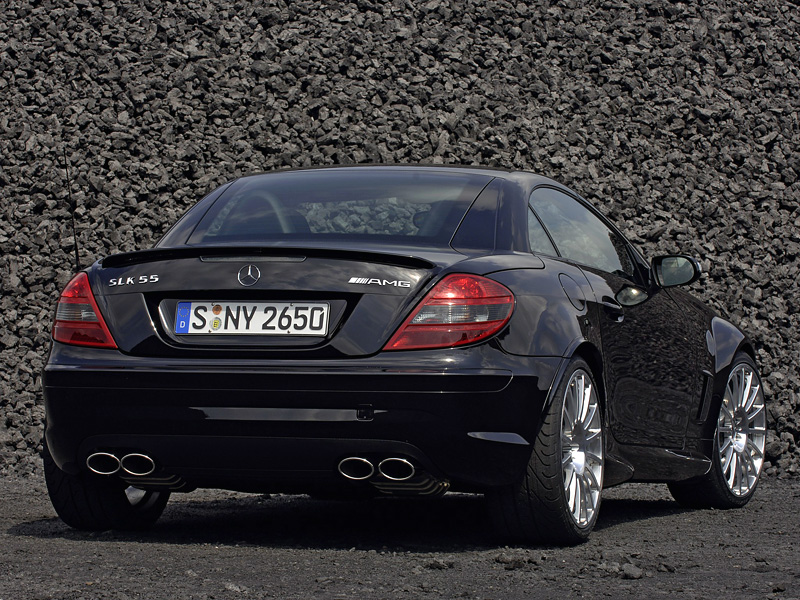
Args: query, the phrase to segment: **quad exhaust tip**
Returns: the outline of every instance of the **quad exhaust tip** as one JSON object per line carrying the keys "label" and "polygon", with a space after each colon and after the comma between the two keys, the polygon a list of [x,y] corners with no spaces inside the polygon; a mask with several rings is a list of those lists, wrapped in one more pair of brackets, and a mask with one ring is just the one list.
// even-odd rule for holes
{"label": "quad exhaust tip", "polygon": [[392,481],[405,481],[413,477],[416,472],[415,468],[411,462],[403,458],[395,457],[386,458],[381,461],[376,468],[374,464],[368,459],[361,457],[347,457],[339,462],[338,466],[338,470],[342,475],[348,479],[358,481],[370,479],[376,472],[383,477]]}
{"label": "quad exhaust tip", "polygon": [[393,458],[387,458],[381,461],[378,466],[378,470],[381,475],[387,479],[394,481],[404,481],[413,477],[415,473],[415,469],[411,462],[405,459],[391,457]]}
{"label": "quad exhaust tip", "polygon": [[111,475],[116,473],[120,470],[121,464],[119,459],[113,454],[105,452],[96,452],[87,457],[86,464],[90,471],[100,475]]}
{"label": "quad exhaust tip", "polygon": [[131,475],[136,476],[144,476],[152,474],[155,470],[155,464],[152,458],[144,454],[132,453],[123,457],[120,462],[122,470]]}
{"label": "quad exhaust tip", "polygon": [[338,465],[338,469],[341,474],[348,479],[353,480],[366,480],[373,476],[375,469],[372,463],[367,459],[359,457],[349,457],[340,461]]}
{"label": "quad exhaust tip", "polygon": [[101,475],[113,475],[121,470],[130,475],[135,476],[146,476],[152,474],[155,470],[155,463],[152,458],[146,455],[138,453],[131,453],[126,455],[120,459],[112,453],[106,452],[95,452],[87,457],[86,464],[91,472]]}

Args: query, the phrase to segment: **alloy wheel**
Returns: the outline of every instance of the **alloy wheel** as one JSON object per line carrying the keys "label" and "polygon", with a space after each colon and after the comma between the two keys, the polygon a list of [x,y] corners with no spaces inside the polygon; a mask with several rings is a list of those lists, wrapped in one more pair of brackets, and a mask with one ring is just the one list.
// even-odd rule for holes
{"label": "alloy wheel", "polygon": [[766,415],[763,392],[760,380],[754,370],[747,364],[740,364],[733,369],[728,379],[718,419],[717,430],[717,447],[721,470],[729,490],[736,496],[745,496],[756,486],[763,463],[766,435]]}
{"label": "alloy wheel", "polygon": [[596,391],[591,378],[586,371],[579,369],[572,374],[565,392],[561,423],[561,448],[563,485],[568,508],[572,518],[578,527],[585,527],[591,524],[599,506],[603,480],[604,450],[601,412]]}

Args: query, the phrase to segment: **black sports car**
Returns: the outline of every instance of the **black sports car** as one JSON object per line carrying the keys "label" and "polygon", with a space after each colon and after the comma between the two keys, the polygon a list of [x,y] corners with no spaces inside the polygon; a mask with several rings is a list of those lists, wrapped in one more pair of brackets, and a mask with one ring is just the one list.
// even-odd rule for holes
{"label": "black sports car", "polygon": [[750,342],[739,329],[678,288],[700,277],[699,263],[687,256],[659,256],[648,263],[612,224],[573,191],[549,179],[529,173],[470,168],[374,166],[285,171],[240,178],[215,190],[189,210],[152,249],[108,256],[76,275],[63,291],[56,310],[52,349],[43,377],[47,413],[45,463],[48,488],[55,509],[67,524],[82,529],[137,528],[154,523],[171,494],[208,486],[242,491],[354,496],[393,494],[438,495],[450,490],[485,493],[497,530],[507,538],[566,544],[583,541],[596,523],[603,488],[629,481],[666,482],[679,503],[722,508],[743,506],[755,492],[763,461],[766,432],[764,397]]}

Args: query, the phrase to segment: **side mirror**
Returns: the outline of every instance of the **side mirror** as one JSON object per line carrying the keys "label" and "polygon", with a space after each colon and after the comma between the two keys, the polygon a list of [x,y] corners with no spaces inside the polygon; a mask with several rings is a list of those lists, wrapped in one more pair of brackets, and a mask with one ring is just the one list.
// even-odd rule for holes
{"label": "side mirror", "polygon": [[689,284],[699,279],[702,273],[702,268],[699,262],[695,259],[691,257],[683,255],[671,255],[667,256],[659,256],[652,259],[652,270],[657,284],[661,287],[665,288]]}

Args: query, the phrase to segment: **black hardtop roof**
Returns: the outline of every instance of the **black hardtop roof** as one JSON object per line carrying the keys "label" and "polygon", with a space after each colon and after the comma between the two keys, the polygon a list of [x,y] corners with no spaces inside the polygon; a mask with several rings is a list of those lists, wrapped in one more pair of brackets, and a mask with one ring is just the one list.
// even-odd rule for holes
{"label": "black hardtop roof", "polygon": [[241,178],[253,178],[268,177],[274,174],[279,174],[337,170],[354,172],[363,171],[375,171],[384,170],[388,172],[421,171],[440,173],[459,173],[468,172],[488,177],[506,179],[518,182],[524,181],[530,184],[548,184],[561,185],[552,179],[527,171],[497,167],[491,167],[467,165],[404,164],[370,164],[330,165],[308,167],[279,169],[272,171],[249,174]]}

